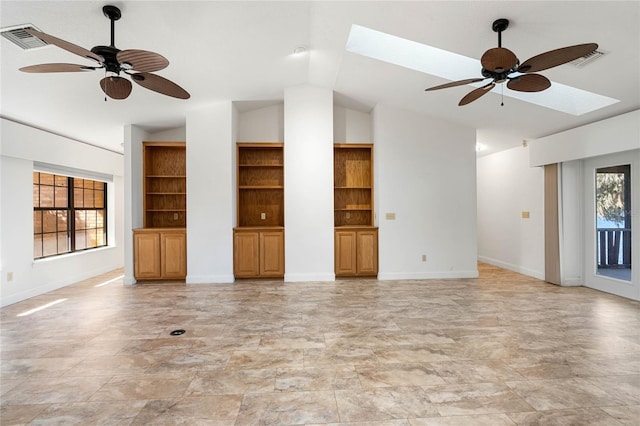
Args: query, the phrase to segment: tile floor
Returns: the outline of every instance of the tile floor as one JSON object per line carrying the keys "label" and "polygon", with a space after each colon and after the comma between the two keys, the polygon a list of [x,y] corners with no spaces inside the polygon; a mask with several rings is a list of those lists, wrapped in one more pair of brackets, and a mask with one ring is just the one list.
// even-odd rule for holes
{"label": "tile floor", "polygon": [[[640,425],[640,303],[584,288],[563,288],[490,266],[480,265],[480,279],[395,281],[358,280],[323,283],[242,282],[228,285],[179,285],[163,284],[123,287],[119,270],[1,309],[1,424],[202,425],[288,425],[311,424],[409,425]],[[16,315],[63,298],[58,304],[25,316]],[[174,329],[186,329],[184,336],[170,336]]]}

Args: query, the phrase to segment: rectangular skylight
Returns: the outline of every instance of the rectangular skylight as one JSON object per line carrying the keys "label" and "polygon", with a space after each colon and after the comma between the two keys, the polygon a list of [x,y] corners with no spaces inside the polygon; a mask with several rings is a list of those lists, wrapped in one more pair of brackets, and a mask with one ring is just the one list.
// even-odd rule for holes
{"label": "rectangular skylight", "polygon": [[[347,51],[453,81],[462,80],[481,76],[480,71],[482,67],[479,60],[375,30],[354,24],[351,28],[346,47]],[[615,99],[558,83],[552,82],[552,86],[543,92],[530,93],[514,91],[504,87],[504,95],[548,108],[574,115],[581,115],[620,102]],[[502,88],[498,84],[492,91],[500,94]],[[489,80],[471,86],[477,87],[486,84]]]}

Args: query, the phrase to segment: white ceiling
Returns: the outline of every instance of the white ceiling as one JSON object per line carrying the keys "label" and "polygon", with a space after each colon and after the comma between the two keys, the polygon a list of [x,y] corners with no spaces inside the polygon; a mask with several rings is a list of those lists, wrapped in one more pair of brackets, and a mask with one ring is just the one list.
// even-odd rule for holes
{"label": "white ceiling", "polygon": [[[109,44],[110,24],[102,13],[102,5],[113,4],[122,9],[122,18],[116,22],[116,46],[121,49],[142,49],[158,52],[171,61],[170,67],[156,73],[183,86],[193,96],[187,101],[164,96],[135,85],[128,100],[105,100],[98,83],[103,71],[80,73],[28,74],[17,71],[20,67],[52,61],[94,65],[89,61],[53,46],[26,51],[1,38],[1,116],[93,144],[121,152],[124,124],[135,124],[159,130],[183,125],[187,111],[215,101],[281,101],[284,88],[306,83],[335,90],[337,104],[366,111],[382,103],[439,117],[444,120],[477,128],[478,141],[487,146],[486,154],[518,145],[526,141],[640,108],[640,1],[609,2],[471,1],[288,2],[146,1],[5,1],[0,2],[1,28],[30,23],[44,32],[86,48]],[[621,100],[617,104],[577,117],[507,97],[501,108],[499,95],[491,93],[464,107],[457,107],[459,99],[473,88],[465,86],[430,92],[423,90],[447,80],[348,52],[344,48],[353,23],[477,59],[488,49],[497,46],[497,34],[490,29],[493,20],[504,17],[510,19],[510,26],[502,35],[503,46],[515,52],[521,61],[542,52],[575,44],[595,42],[608,54],[582,69],[569,64],[540,72],[553,81]],[[308,54],[295,58],[291,54],[295,46],[308,46]],[[265,103],[253,102],[244,105],[245,109]]]}

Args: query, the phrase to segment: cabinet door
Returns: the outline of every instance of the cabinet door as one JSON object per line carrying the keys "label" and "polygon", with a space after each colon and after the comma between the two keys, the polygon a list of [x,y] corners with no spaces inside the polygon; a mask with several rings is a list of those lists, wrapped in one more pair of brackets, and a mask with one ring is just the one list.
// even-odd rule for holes
{"label": "cabinet door", "polygon": [[335,272],[337,276],[354,275],[356,274],[356,231],[335,231]]}
{"label": "cabinet door", "polygon": [[237,277],[255,277],[259,275],[259,235],[257,231],[255,232],[238,232],[234,233],[234,275]]}
{"label": "cabinet door", "polygon": [[267,276],[280,277],[284,276],[284,232],[276,231],[271,232],[260,232],[260,276]]}
{"label": "cabinet door", "polygon": [[160,278],[161,272],[160,237],[158,233],[141,233],[139,234],[134,234],[134,275],[136,279],[151,279]]}
{"label": "cabinet door", "polygon": [[185,233],[161,233],[161,262],[162,278],[175,279],[184,279],[186,276],[186,237]]}
{"label": "cabinet door", "polygon": [[357,275],[377,275],[378,269],[377,260],[378,262],[377,237],[377,230],[369,230],[365,231],[358,231],[357,234]]}

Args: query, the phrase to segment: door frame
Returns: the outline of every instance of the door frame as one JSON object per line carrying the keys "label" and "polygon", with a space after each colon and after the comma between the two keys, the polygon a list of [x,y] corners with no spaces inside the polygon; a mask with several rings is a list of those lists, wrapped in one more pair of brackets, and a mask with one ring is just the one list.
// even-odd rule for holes
{"label": "door frame", "polygon": [[[585,159],[582,164],[584,206],[583,215],[584,233],[583,272],[584,286],[635,300],[640,300],[640,248],[640,225],[639,221],[640,187],[638,176],[640,176],[640,149]],[[596,231],[595,182],[597,169],[615,166],[629,163],[631,176],[631,208],[632,250],[631,257],[632,273],[630,282],[602,275],[597,274],[596,248]]]}

